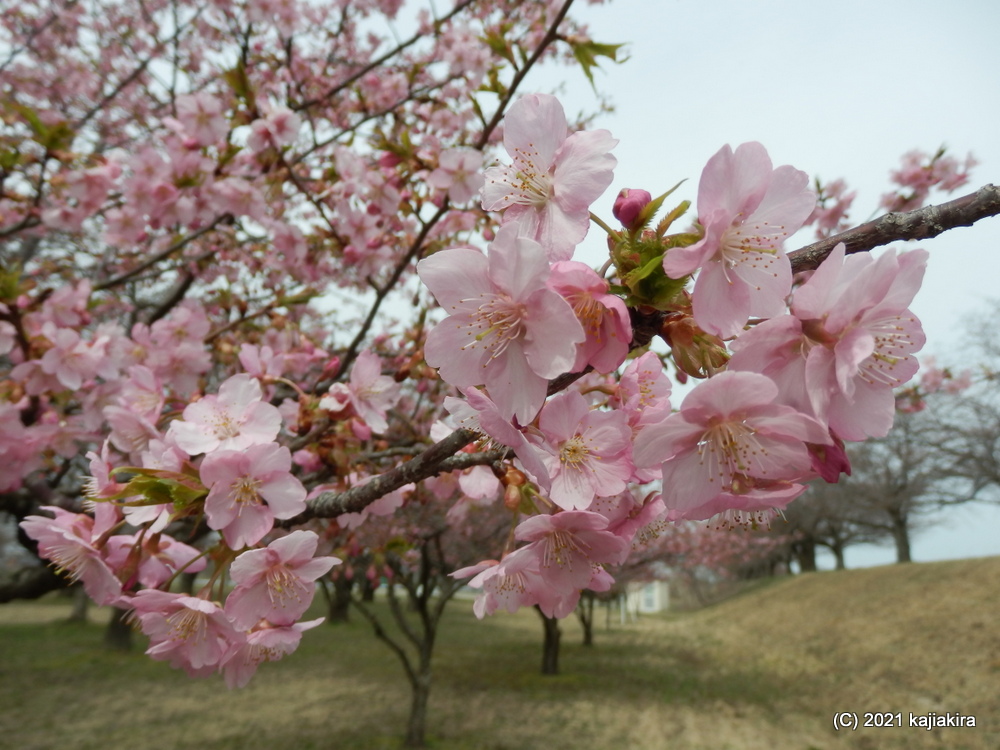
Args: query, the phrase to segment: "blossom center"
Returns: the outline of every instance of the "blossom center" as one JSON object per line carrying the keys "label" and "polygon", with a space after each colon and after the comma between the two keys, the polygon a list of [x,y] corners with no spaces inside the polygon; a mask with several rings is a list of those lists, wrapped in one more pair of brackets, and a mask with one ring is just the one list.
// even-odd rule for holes
{"label": "blossom center", "polygon": [[490,361],[503,354],[511,343],[524,335],[524,325],[525,309],[523,305],[512,300],[505,294],[493,296],[481,304],[473,314],[467,327],[479,331],[474,337],[474,341],[462,347],[462,350],[473,349],[480,344],[490,353]]}
{"label": "blossom center", "polygon": [[519,204],[532,206],[536,208],[542,207],[552,198],[553,188],[553,180],[547,168],[540,166],[544,163],[534,145],[529,143],[526,148],[516,148],[512,155],[516,171],[510,187],[514,193],[514,202]]}
{"label": "blossom center", "polygon": [[584,439],[580,435],[576,435],[564,443],[560,450],[559,456],[561,463],[582,472],[590,458],[590,451]]}
{"label": "blossom center", "polygon": [[260,504],[259,488],[261,484],[260,480],[252,477],[246,476],[238,479],[231,485],[230,492],[230,498],[233,503],[238,505],[251,504]]}
{"label": "blossom center", "polygon": [[210,425],[215,437],[220,440],[223,440],[235,437],[240,434],[240,423],[236,420],[226,411],[219,410],[214,413],[214,418],[210,421]]}
{"label": "blossom center", "polygon": [[176,641],[187,641],[191,639],[198,641],[204,640],[206,632],[206,618],[203,613],[184,607],[166,618],[166,621],[170,628],[169,639]]}
{"label": "blossom center", "polygon": [[708,467],[710,483],[719,480],[723,489],[730,490],[738,475],[756,476],[767,472],[762,467],[762,460],[767,454],[767,450],[757,438],[755,430],[743,422],[722,422],[712,427],[703,434],[697,448],[702,464]]}

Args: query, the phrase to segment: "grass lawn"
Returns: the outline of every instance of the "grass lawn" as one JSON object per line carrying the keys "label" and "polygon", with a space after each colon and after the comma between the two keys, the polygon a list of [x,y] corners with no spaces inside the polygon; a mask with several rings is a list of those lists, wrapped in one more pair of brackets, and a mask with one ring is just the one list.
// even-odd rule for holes
{"label": "grass lawn", "polygon": [[[467,601],[453,601],[439,636],[429,716],[430,746],[439,750],[573,750],[694,748],[764,750],[923,748],[1000,748],[1000,558],[815,574],[785,579],[699,612],[643,618],[635,624],[607,626],[599,613],[594,647],[582,647],[580,629],[573,618],[564,623],[560,676],[540,676],[542,627],[534,611],[477,622]],[[194,680],[137,652],[123,655],[104,650],[98,611],[87,625],[66,623],[67,599],[0,606],[0,746],[19,750],[136,748],[142,750],[186,748],[370,750],[398,747],[408,713],[409,692],[399,663],[356,614],[348,625],[324,625],[307,633],[299,650],[281,663],[265,665],[246,689],[229,692],[220,679]],[[975,729],[868,729],[834,734],[831,717],[838,711],[960,712],[977,717]]]}

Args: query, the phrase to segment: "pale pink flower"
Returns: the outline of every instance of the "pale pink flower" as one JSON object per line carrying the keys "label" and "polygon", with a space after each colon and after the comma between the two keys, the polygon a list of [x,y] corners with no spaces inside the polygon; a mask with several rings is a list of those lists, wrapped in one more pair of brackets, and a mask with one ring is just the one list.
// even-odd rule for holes
{"label": "pale pink flower", "polygon": [[790,313],[762,323],[733,342],[730,369],[761,372],[778,384],[782,401],[826,423],[839,438],[857,441],[886,435],[892,425],[895,408],[894,390],[914,375],[919,365],[914,355],[926,341],[918,319],[907,309],[920,285],[926,265],[927,253],[919,249],[898,255],[890,250],[876,258],[865,252],[846,256],[843,243],[838,244],[817,270],[794,294]]}
{"label": "pale pink flower", "polygon": [[500,561],[490,560],[455,571],[450,576],[459,579],[472,577],[467,586],[483,590],[473,603],[473,610],[479,620],[501,608],[511,613],[524,606],[531,606],[539,602],[539,598],[548,588],[542,579],[539,570],[539,558],[530,551],[516,550]]}
{"label": "pale pink flower", "polygon": [[533,516],[520,523],[515,530],[515,538],[531,543],[522,549],[525,555],[529,550],[538,557],[540,577],[561,595],[586,588],[591,580],[594,565],[622,563],[630,550],[628,541],[608,531],[608,519],[598,513],[578,511],[560,511],[556,514]]}
{"label": "pale pink flower", "polygon": [[291,454],[288,448],[272,443],[253,445],[241,451],[217,450],[205,457],[200,468],[201,480],[210,490],[205,502],[205,512],[209,526],[222,532],[227,544],[234,549],[255,544],[272,529],[274,520],[291,518],[305,510],[306,491],[299,480],[291,474]]}
{"label": "pale pink flower", "polygon": [[325,618],[319,618],[311,621],[294,623],[286,627],[282,626],[274,627],[265,625],[246,634],[246,638],[225,659],[221,668],[227,687],[231,689],[245,686],[254,674],[260,663],[277,661],[296,650],[301,640],[302,633],[321,624]]}
{"label": "pale pink flower", "polygon": [[548,380],[570,370],[576,360],[576,345],[584,340],[584,333],[569,304],[546,285],[551,270],[540,245],[532,240],[518,236],[517,227],[501,226],[487,256],[472,248],[456,248],[439,252],[417,264],[418,274],[450,316],[430,331],[425,347],[426,362],[438,368],[444,380],[461,388],[484,384],[505,418],[516,416],[523,425],[534,419],[546,396]]}
{"label": "pale pink flower", "polygon": [[342,561],[334,557],[314,557],[319,539],[315,532],[298,530],[271,542],[266,548],[245,551],[231,564],[230,574],[237,587],[227,597],[225,608],[227,614],[239,629],[250,630],[262,619],[279,626],[291,625],[303,615],[312,602],[315,591],[314,581],[329,572],[332,567]]}
{"label": "pale pink flower", "polygon": [[555,397],[546,403],[539,417],[539,428],[545,439],[540,447],[545,451],[543,460],[552,479],[549,497],[557,505],[567,510],[585,510],[597,496],[615,495],[623,491],[633,471],[630,448],[632,433],[622,412],[591,409],[583,396],[575,391]]}
{"label": "pale pink flower", "polygon": [[735,152],[727,145],[711,158],[703,171],[699,185],[698,200],[699,221],[704,229],[704,238],[692,246],[672,249],[664,255],[663,267],[668,276],[679,279],[701,268],[693,292],[694,318],[704,330],[724,338],[735,336],[745,325],[750,316],[770,317],[783,313],[785,299],[791,288],[791,266],[782,248],[785,239],[802,226],[814,208],[816,199],[806,174],[789,166],[774,168],[762,144],[751,142],[739,146]]}
{"label": "pale pink flower", "polygon": [[503,211],[502,222],[519,224],[522,234],[539,241],[552,261],[568,260],[589,231],[589,207],[611,183],[617,161],[609,152],[618,143],[607,130],[580,131],[570,134],[562,106],[554,96],[540,94],[525,95],[512,106],[504,119],[504,145],[513,162],[510,166],[498,166],[487,169],[482,193],[484,210]]}
{"label": "pale pink flower", "polygon": [[443,150],[440,155],[437,168],[427,176],[427,183],[440,190],[447,191],[449,199],[455,204],[465,204],[483,187],[484,181],[482,170],[482,152],[465,146]]}
{"label": "pale pink flower", "polygon": [[194,138],[200,146],[212,145],[225,138],[229,130],[229,126],[224,114],[224,109],[221,101],[210,94],[203,92],[196,94],[183,95],[177,98],[176,103],[177,116],[186,134]]}
{"label": "pale pink flower", "polygon": [[710,502],[722,494],[743,495],[762,488],[784,493],[788,484],[811,476],[811,458],[804,442],[829,444],[829,435],[820,423],[788,406],[777,404],[778,388],[770,379],[756,373],[727,371],[703,381],[687,395],[679,412],[644,428],[638,434],[633,451],[634,462],[640,467],[662,466],[663,498],[668,509],[685,512]]}
{"label": "pale pink flower", "polygon": [[301,127],[301,118],[289,109],[283,107],[279,107],[270,111],[266,118],[254,120],[251,124],[251,133],[247,141],[248,148],[258,153],[269,147],[281,148],[293,144]]}
{"label": "pale pink flower", "polygon": [[348,388],[350,401],[359,417],[376,433],[383,433],[389,428],[386,419],[386,410],[394,405],[399,397],[399,385],[390,377],[381,375],[381,361],[376,354],[366,349],[357,356],[351,371]]}
{"label": "pale pink flower", "polygon": [[573,371],[579,372],[589,364],[599,373],[607,374],[615,370],[626,358],[632,337],[632,328],[628,309],[622,299],[609,293],[609,284],[587,265],[576,261],[563,261],[553,264],[548,285],[571,304],[587,338],[579,345]]}
{"label": "pale pink flower", "polygon": [[203,599],[182,594],[165,592],[153,589],[143,589],[126,601],[134,610],[134,617],[140,624],[142,631],[151,639],[146,654],[155,660],[168,661],[173,668],[183,668],[190,676],[201,677],[209,675],[222,665],[230,655],[244,643],[245,635],[236,630],[219,605]]}
{"label": "pale pink flower", "polygon": [[67,572],[73,581],[81,580],[88,596],[100,605],[111,604],[119,598],[122,592],[122,585],[105,559],[103,552],[94,545],[118,521],[111,504],[105,503],[97,521],[91,516],[69,512],[54,506],[42,506],[42,510],[51,511],[56,518],[32,515],[26,517],[20,524],[25,533],[37,542],[39,554],[53,563],[59,571]]}
{"label": "pale pink flower", "polygon": [[172,435],[178,447],[188,452],[192,456],[217,450],[238,450],[252,445],[265,444],[274,440],[281,428],[281,416],[276,407],[262,401],[262,391],[258,381],[246,374],[238,374],[222,382],[217,395],[207,395],[186,407],[183,412],[183,419],[171,423],[168,434]]}
{"label": "pale pink flower", "polygon": [[612,404],[627,415],[630,426],[635,430],[645,425],[662,420],[671,413],[670,397],[672,388],[670,379],[664,373],[661,360],[655,352],[649,351],[631,361],[622,374]]}

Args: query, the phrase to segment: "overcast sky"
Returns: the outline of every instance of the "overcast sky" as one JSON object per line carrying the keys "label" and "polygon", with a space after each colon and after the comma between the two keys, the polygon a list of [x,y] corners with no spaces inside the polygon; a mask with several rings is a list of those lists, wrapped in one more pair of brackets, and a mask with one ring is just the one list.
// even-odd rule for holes
{"label": "overcast sky", "polygon": [[[870,218],[902,153],[914,148],[932,152],[944,143],[959,158],[971,151],[980,161],[970,184],[951,197],[1000,181],[1000,68],[996,56],[1000,3],[984,0],[957,2],[840,0],[835,3],[805,3],[800,0],[612,0],[604,6],[586,6],[581,0],[575,14],[589,22],[592,39],[609,43],[627,42],[629,60],[621,65],[604,64],[594,77],[600,91],[608,94],[617,111],[596,122],[620,139],[615,183],[593,210],[610,220],[612,199],[622,187],[645,188],[656,196],[684,178],[690,179],[674,196],[695,200],[701,168],[722,145],[757,140],[766,146],[775,165],[789,164],[825,181],[843,176],[859,194],[850,218],[859,223]],[[1000,217],[918,244],[931,252],[927,275],[913,307],[929,335],[925,353],[934,353],[939,360],[961,365],[963,353],[955,344],[964,318],[983,309],[987,300],[1000,297]],[[913,559],[928,560],[1000,554],[1000,510],[970,505],[914,538]],[[567,114],[595,109],[595,97],[583,75],[559,70],[535,79],[540,91],[564,83]],[[880,549],[848,549],[849,567],[893,561],[892,546]],[[595,230],[578,253],[579,259],[599,265],[603,242]],[[811,234],[789,248],[812,241]]]}

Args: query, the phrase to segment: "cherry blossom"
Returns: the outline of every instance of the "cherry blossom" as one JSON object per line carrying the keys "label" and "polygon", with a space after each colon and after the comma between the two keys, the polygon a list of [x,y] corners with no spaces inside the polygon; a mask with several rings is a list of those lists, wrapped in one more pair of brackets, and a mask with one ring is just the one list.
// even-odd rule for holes
{"label": "cherry blossom", "polygon": [[539,428],[545,439],[541,446],[546,452],[543,457],[552,480],[549,497],[557,505],[567,510],[585,510],[596,496],[614,495],[622,491],[633,470],[630,452],[632,436],[624,414],[616,411],[608,412],[590,409],[584,397],[579,392],[571,392],[552,399],[544,407],[539,418]]}
{"label": "cherry blossom", "polygon": [[916,250],[898,255],[890,250],[875,258],[868,254],[845,255],[844,245],[839,243],[812,277],[795,292],[790,313],[765,322],[732,343],[735,352],[730,368],[762,372],[778,384],[782,401],[827,423],[836,435],[848,441],[884,436],[892,425],[895,408],[894,388],[906,382],[919,368],[914,354],[926,341],[918,319],[907,309],[923,278],[927,256],[926,251]]}
{"label": "cherry blossom", "polygon": [[725,338],[736,336],[751,315],[768,317],[782,313],[791,285],[790,264],[782,249],[783,241],[802,226],[813,210],[816,201],[806,174],[789,166],[773,168],[764,146],[755,142],[740,145],[735,152],[727,145],[711,158],[703,171],[698,192],[699,221],[704,229],[704,239],[688,247],[674,248],[664,255],[663,267],[668,276],[679,279],[701,268],[693,293],[695,319],[704,330]]}
{"label": "cherry blossom", "polygon": [[482,154],[477,150],[465,147],[442,150],[439,159],[438,166],[427,178],[428,183],[437,189],[446,191],[450,200],[458,204],[467,203],[484,185],[484,176],[481,170],[482,164]]}
{"label": "cherry blossom", "polygon": [[484,384],[505,418],[516,416],[523,425],[533,420],[546,396],[547,380],[569,370],[576,360],[576,345],[584,340],[584,333],[569,303],[545,285],[551,271],[540,244],[518,235],[517,227],[503,226],[485,256],[472,248],[455,248],[438,253],[418,263],[418,275],[450,315],[429,333],[425,348],[427,363],[439,368],[443,379],[460,388]]}
{"label": "cherry blossom", "polygon": [[305,509],[306,491],[299,480],[291,474],[291,453],[287,447],[268,443],[259,445],[252,445],[242,450],[216,450],[205,457],[200,468],[201,479],[210,490],[205,502],[205,511],[209,526],[222,532],[227,544],[236,549],[255,544],[272,529],[274,518],[283,519],[291,518]]}
{"label": "cherry blossom", "polygon": [[251,446],[268,443],[276,437],[281,426],[281,417],[276,407],[262,401],[262,391],[258,381],[245,374],[240,374],[227,379],[219,388],[218,395],[208,395],[184,408],[182,420],[172,422],[168,432],[178,446],[193,456],[218,450],[237,450]]}
{"label": "cherry blossom", "polygon": [[271,542],[266,548],[245,551],[230,566],[230,574],[237,587],[227,597],[225,608],[227,614],[238,628],[249,630],[261,620],[280,626],[291,625],[303,615],[313,600],[315,589],[313,582],[342,561],[334,557],[314,557],[319,537],[312,531],[298,530]]}
{"label": "cherry blossom", "polygon": [[114,509],[110,506],[101,506],[106,510],[97,521],[89,515],[73,513],[51,505],[41,508],[54,514],[54,518],[31,515],[26,517],[20,525],[29,536],[38,542],[40,554],[53,562],[59,570],[67,571],[72,579],[82,581],[87,594],[98,604],[107,605],[117,600],[122,591],[122,585],[107,562],[102,551],[95,546],[103,535],[108,532],[117,520]]}
{"label": "cherry blossom", "polygon": [[573,371],[581,371],[590,364],[599,373],[610,373],[623,363],[628,353],[633,334],[627,307],[620,298],[609,293],[609,284],[587,265],[574,261],[561,261],[552,265],[548,286],[560,293],[571,305],[584,330],[586,339],[579,345]]}
{"label": "cherry blossom", "polygon": [[523,234],[539,241],[552,261],[568,260],[579,242],[585,237],[589,226],[589,207],[611,183],[617,161],[609,152],[618,143],[607,130],[581,131],[570,134],[562,105],[551,95],[533,94],[522,97],[510,109],[504,122],[504,145],[513,163],[509,166],[496,166],[486,170],[483,191],[483,209],[503,212],[502,222],[519,224]]}
{"label": "cherry blossom", "polygon": [[633,454],[636,465],[642,467],[661,465],[663,481],[663,498],[667,509],[683,512],[703,506],[723,494],[743,495],[755,490],[775,491],[782,496],[789,484],[810,477],[811,461],[805,442],[825,444],[830,442],[826,430],[818,422],[788,406],[778,404],[778,387],[765,376],[754,373],[729,371],[717,375],[701,383],[686,396],[679,412],[642,429],[637,436]]}
{"label": "cherry blossom", "polygon": [[207,676],[221,666],[232,653],[244,643],[246,637],[236,629],[218,604],[197,597],[145,588],[127,600],[142,630],[151,640],[145,653],[155,660],[167,661],[175,668],[183,668],[190,676]]}

